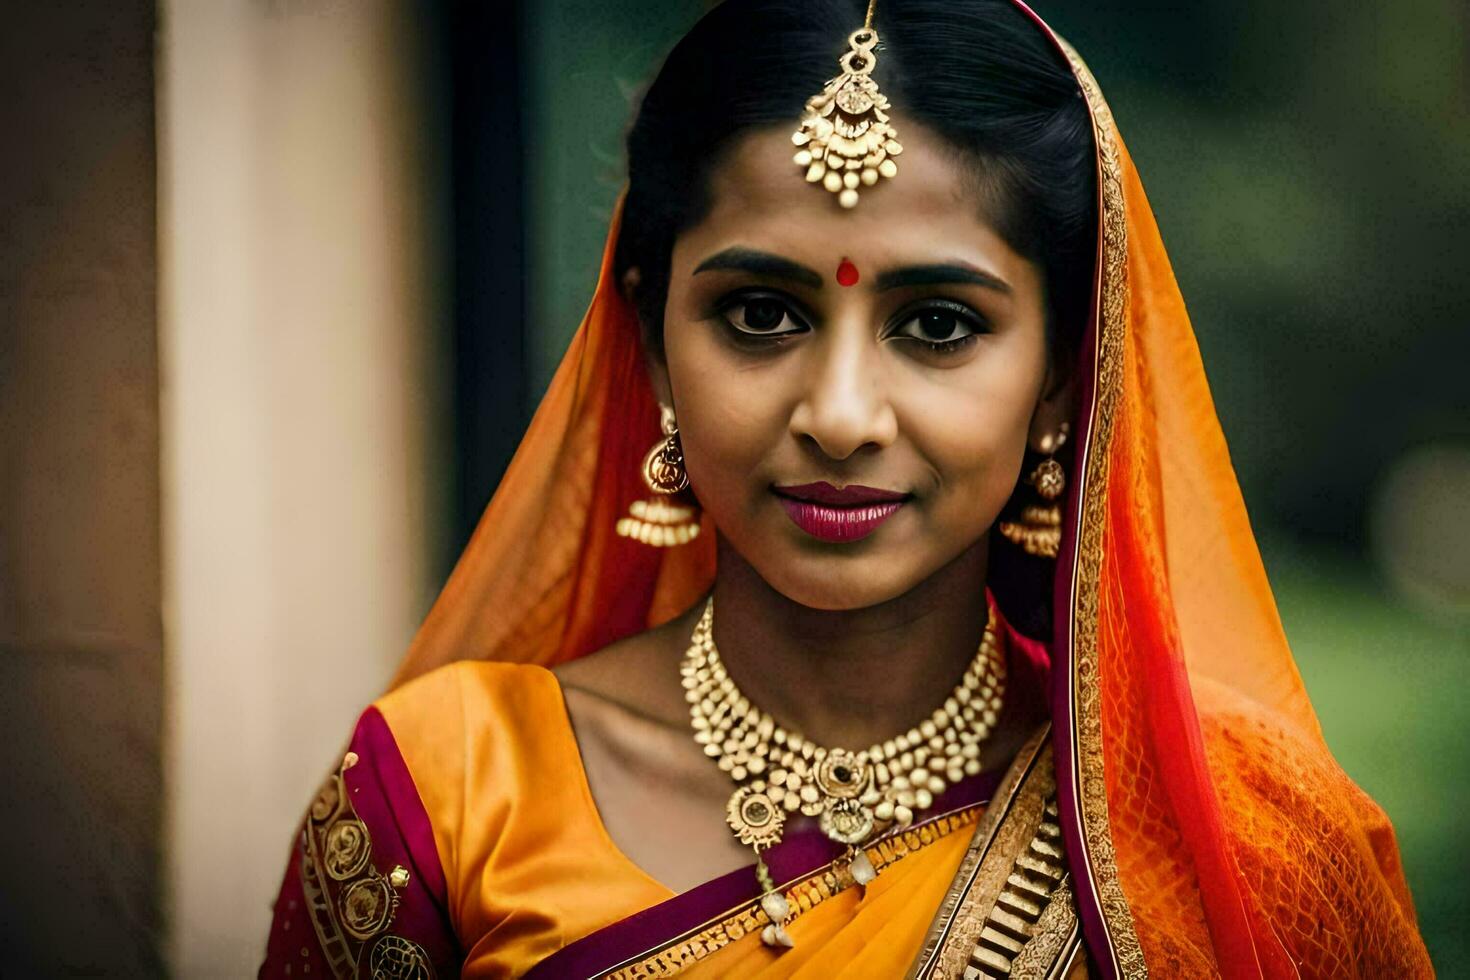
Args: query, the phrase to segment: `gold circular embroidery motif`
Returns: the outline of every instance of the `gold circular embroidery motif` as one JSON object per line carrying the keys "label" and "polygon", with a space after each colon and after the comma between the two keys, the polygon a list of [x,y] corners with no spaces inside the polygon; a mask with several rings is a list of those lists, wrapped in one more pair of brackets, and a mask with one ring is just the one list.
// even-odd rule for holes
{"label": "gold circular embroidery motif", "polygon": [[364,825],[359,821],[351,819],[342,819],[333,824],[326,833],[323,862],[325,869],[330,877],[339,881],[345,880],[359,873],[368,863],[371,851],[370,838]]}
{"label": "gold circular embroidery motif", "polygon": [[432,980],[433,974],[427,953],[419,944],[399,936],[389,935],[381,938],[374,946],[370,955],[369,965],[371,980]]}
{"label": "gold circular embroidery motif", "polygon": [[395,898],[385,878],[375,875],[354,882],[343,891],[339,903],[343,927],[352,937],[362,940],[370,938],[385,928],[391,920],[394,910]]}

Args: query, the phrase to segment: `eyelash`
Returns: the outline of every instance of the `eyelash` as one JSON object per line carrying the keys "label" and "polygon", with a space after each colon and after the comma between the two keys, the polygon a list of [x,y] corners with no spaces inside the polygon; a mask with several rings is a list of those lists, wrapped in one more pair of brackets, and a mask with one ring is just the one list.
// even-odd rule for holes
{"label": "eyelash", "polygon": [[744,307],[751,303],[766,300],[777,304],[783,309],[783,319],[788,317],[803,329],[810,329],[806,319],[795,310],[792,302],[784,296],[763,291],[738,292],[722,299],[713,311],[723,322],[738,342],[753,345],[771,345],[780,343],[802,331],[790,330],[775,332],[765,332],[748,330],[737,325],[730,317],[731,311]]}
{"label": "eyelash", "polygon": [[[953,354],[969,346],[979,335],[989,332],[988,324],[981,316],[963,304],[944,300],[929,300],[907,308],[896,320],[898,326],[903,326],[925,313],[937,311],[954,315],[971,333],[953,340],[935,341],[891,331],[888,336],[912,341],[921,344],[930,351],[941,354]],[[766,333],[748,330],[736,325],[729,316],[731,311],[758,300],[768,300],[781,305],[785,316],[800,325],[801,329],[810,329],[806,319],[793,308],[794,304],[786,297],[768,292],[747,292],[726,296],[712,312],[721,319],[739,343],[754,346],[772,346],[779,345],[802,331],[794,330]]]}
{"label": "eyelash", "polygon": [[988,325],[983,318],[965,305],[945,300],[930,300],[905,310],[897,325],[902,326],[916,319],[923,314],[937,311],[953,315],[970,333],[956,339],[944,341],[934,341],[910,335],[901,335],[906,339],[920,343],[930,350],[942,354],[956,353],[974,343],[978,336],[988,331]]}

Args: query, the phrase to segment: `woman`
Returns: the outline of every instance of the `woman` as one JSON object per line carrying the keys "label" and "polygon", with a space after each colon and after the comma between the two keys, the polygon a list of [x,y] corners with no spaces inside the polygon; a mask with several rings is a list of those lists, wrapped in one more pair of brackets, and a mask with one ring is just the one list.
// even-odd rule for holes
{"label": "woman", "polygon": [[1146,200],[1100,92],[1080,60],[1023,5],[1005,0],[885,0],[881,3],[733,0],[714,10],[676,47],[645,97],[629,139],[629,181],[590,310],[494,500],[389,693],[362,716],[343,762],[310,807],[283,884],[262,976],[621,976],[1414,976],[1431,974],[1387,819],[1331,760],[1286,647],[1182,307]]}

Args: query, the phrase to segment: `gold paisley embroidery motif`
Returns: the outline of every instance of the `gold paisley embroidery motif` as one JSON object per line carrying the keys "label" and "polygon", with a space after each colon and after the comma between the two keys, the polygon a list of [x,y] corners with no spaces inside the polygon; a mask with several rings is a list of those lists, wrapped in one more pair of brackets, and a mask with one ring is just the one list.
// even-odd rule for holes
{"label": "gold paisley embroidery motif", "polygon": [[411,873],[399,864],[384,874],[373,865],[371,834],[351,806],[343,773],[358,762],[357,754],[349,752],[340,768],[326,779],[308,810],[301,836],[301,884],[312,926],[332,974],[340,980],[357,977],[364,952],[375,937],[368,957],[369,975],[377,980],[433,980],[432,964],[421,946],[402,937],[384,934],[392,922],[400,901],[399,891],[407,887]]}
{"label": "gold paisley embroidery motif", "polygon": [[333,773],[324,783],[314,800],[309,810],[311,819],[317,822],[325,822],[338,811],[338,805],[342,796],[340,773]]}

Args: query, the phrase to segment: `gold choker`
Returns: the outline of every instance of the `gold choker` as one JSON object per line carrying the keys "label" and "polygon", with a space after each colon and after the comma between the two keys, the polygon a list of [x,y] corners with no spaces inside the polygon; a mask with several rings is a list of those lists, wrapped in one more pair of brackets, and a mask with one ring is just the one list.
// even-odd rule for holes
{"label": "gold choker", "polygon": [[784,928],[791,918],[790,904],[774,885],[761,853],[781,842],[787,812],[816,818],[825,836],[847,847],[844,859],[855,883],[865,885],[877,875],[862,845],[891,828],[903,830],[949,786],[981,771],[981,747],[995,725],[1003,703],[1006,666],[997,636],[997,619],[992,609],[979,649],[958,685],[931,716],[904,734],[859,751],[823,747],[785,729],[741,693],[723,665],[713,639],[713,598],[708,600],[680,667],[696,743],[737,783],[727,806],[727,821],[739,840],[755,849],[758,875],[765,892],[761,905],[771,921],[762,934],[768,945],[793,945]]}

